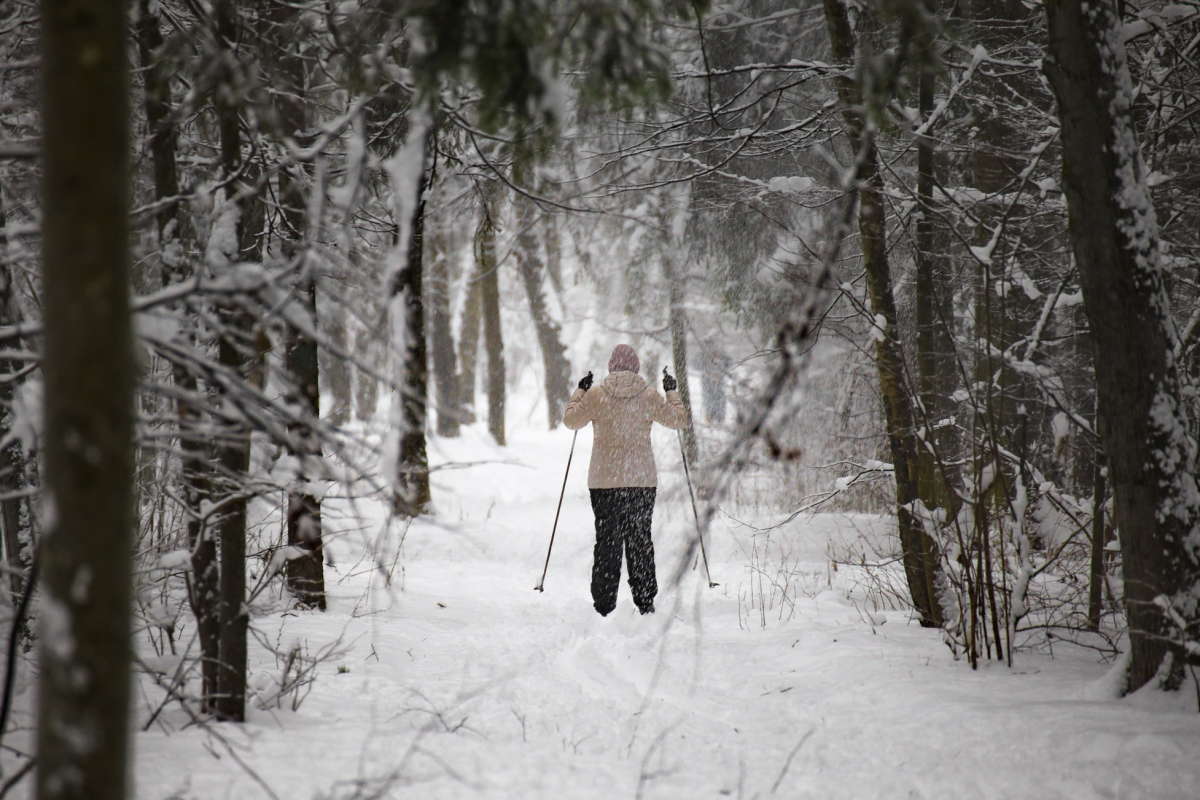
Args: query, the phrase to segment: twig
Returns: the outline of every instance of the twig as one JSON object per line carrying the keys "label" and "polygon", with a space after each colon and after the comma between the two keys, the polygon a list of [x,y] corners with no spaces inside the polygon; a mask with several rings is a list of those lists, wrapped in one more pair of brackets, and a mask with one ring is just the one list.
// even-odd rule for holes
{"label": "twig", "polygon": [[[155,674],[151,673],[153,681],[180,702],[182,708],[191,718],[193,723],[197,725],[209,735],[210,739],[216,740],[247,775],[252,780],[259,785],[266,795],[274,800],[279,800],[279,796],[273,791],[263,778],[242,759],[227,739],[215,726],[208,724],[206,720],[195,713],[188,705],[185,698],[179,694],[173,685],[164,685]],[[207,741],[204,745],[215,758],[220,757]]]}
{"label": "twig", "polygon": [[30,758],[27,762],[18,769],[0,788],[0,798],[4,798],[10,790],[16,787],[20,782],[35,766],[37,761],[36,758]]}
{"label": "twig", "polygon": [[810,728],[810,730],[804,734],[793,748],[787,757],[784,763],[780,773],[773,785],[771,790],[772,794],[776,793],[786,775],[795,756],[808,739],[814,734],[816,728]]}
{"label": "twig", "polygon": [[2,701],[0,701],[0,742],[2,742],[11,710],[12,693],[15,682],[17,645],[20,632],[32,594],[37,583],[39,560],[35,554],[10,630]]}
{"label": "twig", "polygon": [[[156,707],[142,727],[143,732],[147,731],[170,702],[177,699],[184,703],[184,698],[176,691],[177,687],[183,686],[187,673],[185,666],[193,645],[198,637],[193,635],[180,659],[170,683],[165,688],[165,696],[162,702]],[[156,684],[161,685],[157,672],[147,667],[141,659],[137,659],[139,666],[148,674],[152,676]]]}
{"label": "twig", "polygon": [[40,150],[35,143],[20,141],[4,141],[0,143],[0,159],[21,160],[32,160],[37,158],[40,154]]}

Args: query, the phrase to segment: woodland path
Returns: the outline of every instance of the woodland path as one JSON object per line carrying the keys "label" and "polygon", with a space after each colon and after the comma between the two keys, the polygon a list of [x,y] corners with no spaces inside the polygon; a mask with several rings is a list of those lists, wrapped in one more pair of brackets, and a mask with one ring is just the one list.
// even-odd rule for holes
{"label": "woodland path", "polygon": [[[1105,668],[1089,654],[1021,655],[1014,670],[994,665],[974,672],[952,659],[936,632],[921,629],[899,611],[868,612],[851,575],[827,572],[827,542],[880,531],[886,520],[838,515],[809,518],[757,541],[769,611],[749,607],[753,532],[724,520],[710,547],[716,590],[689,569],[677,587],[668,580],[693,529],[667,457],[670,439],[658,442],[663,474],[655,530],[661,585],[658,615],[638,618],[623,584],[616,613],[602,620],[589,608],[590,516],[584,481],[589,441],[582,434],[544,595],[531,590],[541,570],[569,439],[562,433],[526,435],[499,452],[477,434],[435,449],[435,460],[492,463],[435,473],[439,522],[420,521],[408,530],[400,559],[395,560],[398,531],[379,537],[381,507],[365,502],[332,522],[346,532],[332,544],[331,603],[328,613],[274,614],[256,622],[263,635],[279,643],[302,642],[312,651],[340,636],[342,652],[324,664],[300,710],[256,710],[244,727],[218,726],[230,749],[194,727],[166,735],[156,728],[138,738],[139,797],[267,797],[263,784],[280,797],[563,798],[682,797],[898,798],[1200,798],[1200,715],[1162,712],[1105,698]],[[782,562],[787,564],[794,607],[769,588]],[[252,683],[269,684],[275,659],[259,649]],[[389,588],[365,553],[394,568]]]}

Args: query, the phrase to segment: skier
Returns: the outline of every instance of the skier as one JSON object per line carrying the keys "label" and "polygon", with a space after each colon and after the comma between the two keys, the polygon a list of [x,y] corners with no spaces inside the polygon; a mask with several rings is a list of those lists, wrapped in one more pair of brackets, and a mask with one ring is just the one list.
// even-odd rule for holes
{"label": "skier", "polygon": [[622,549],[626,558],[629,585],[635,603],[642,614],[653,613],[657,589],[651,528],[656,489],[656,472],[650,436],[653,421],[672,429],[683,429],[688,415],[677,390],[676,380],[664,369],[662,383],[666,398],[653,389],[638,375],[639,359],[633,348],[626,344],[616,345],[609,360],[609,376],[592,392],[593,377],[590,371],[578,384],[565,409],[563,422],[570,429],[580,429],[590,422],[594,425],[594,440],[588,478],[596,535],[591,587],[595,610],[604,617],[615,608],[620,580]]}

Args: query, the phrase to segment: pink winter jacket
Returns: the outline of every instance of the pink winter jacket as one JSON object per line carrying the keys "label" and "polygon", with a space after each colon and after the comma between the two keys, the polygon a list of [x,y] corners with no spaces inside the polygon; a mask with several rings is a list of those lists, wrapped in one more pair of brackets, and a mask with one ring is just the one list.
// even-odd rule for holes
{"label": "pink winter jacket", "polygon": [[650,437],[651,426],[654,421],[673,429],[682,429],[687,423],[686,410],[677,391],[667,392],[665,398],[646,384],[645,380],[634,372],[618,371],[609,374],[605,380],[587,392],[577,389],[566,406],[563,421],[568,428],[580,429],[590,422],[594,425],[594,441],[588,476],[589,489],[657,486],[656,471]]}

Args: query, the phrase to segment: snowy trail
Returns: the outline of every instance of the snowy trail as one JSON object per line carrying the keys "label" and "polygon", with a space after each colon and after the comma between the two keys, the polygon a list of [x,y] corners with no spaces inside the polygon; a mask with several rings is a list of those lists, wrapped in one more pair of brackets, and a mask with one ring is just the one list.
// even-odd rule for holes
{"label": "snowy trail", "polygon": [[[1200,715],[1149,711],[1132,703],[1090,698],[1106,669],[1085,655],[1019,657],[1015,671],[996,666],[974,672],[950,659],[937,634],[909,624],[902,612],[880,612],[873,627],[848,600],[838,577],[826,588],[825,541],[873,524],[870,518],[824,517],[790,528],[792,552],[811,581],[789,619],[746,622],[746,533],[725,525],[715,532],[710,554],[719,589],[707,589],[699,572],[688,571],[678,588],[667,581],[693,529],[672,470],[664,467],[655,527],[660,579],[659,614],[638,618],[623,583],[616,613],[603,620],[592,611],[588,594],[591,535],[584,477],[590,437],[581,435],[544,595],[532,590],[541,571],[568,441],[562,433],[522,436],[503,452],[476,436],[435,454],[435,460],[505,460],[521,452],[522,465],[498,463],[438,473],[435,491],[441,525],[421,522],[409,529],[391,588],[356,560],[378,525],[381,509],[369,503],[358,509],[376,517],[365,532],[334,541],[330,612],[277,615],[258,620],[257,627],[274,640],[307,641],[313,649],[341,634],[347,650],[325,665],[300,710],[254,711],[247,725],[219,727],[244,767],[206,733],[193,728],[166,734],[157,729],[139,736],[137,774],[140,797],[268,797],[259,780],[280,797],[562,798],[629,797],[958,798],[1196,798],[1200,794]],[[670,439],[659,442],[659,465],[670,465]],[[273,661],[259,650],[256,668],[269,675]],[[385,564],[395,555],[396,536],[382,547]]]}

